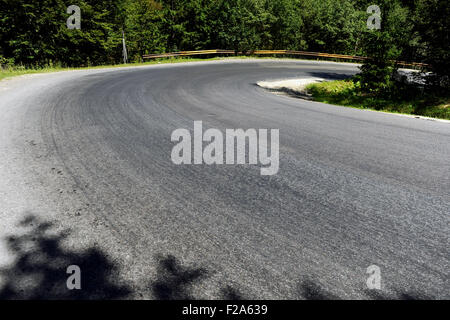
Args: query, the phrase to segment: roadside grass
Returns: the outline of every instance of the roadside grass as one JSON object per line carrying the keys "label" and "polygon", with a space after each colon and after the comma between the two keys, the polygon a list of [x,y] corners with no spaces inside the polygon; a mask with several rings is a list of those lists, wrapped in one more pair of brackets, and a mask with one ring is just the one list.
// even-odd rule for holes
{"label": "roadside grass", "polygon": [[450,120],[450,94],[439,95],[433,94],[421,93],[419,89],[413,90],[408,90],[412,94],[400,96],[399,94],[396,98],[387,98],[377,97],[361,94],[357,89],[356,84],[350,79],[309,84],[305,89],[312,95],[313,101],[362,109],[367,109],[386,112],[423,116]]}
{"label": "roadside grass", "polygon": [[32,68],[20,66],[15,66],[3,68],[0,68],[0,80],[17,76],[29,74],[44,73],[64,71],[95,69],[117,68],[130,67],[152,65],[156,64],[177,63],[186,62],[209,61],[223,59],[219,57],[209,58],[201,58],[179,57],[172,57],[170,58],[164,58],[152,60],[147,62],[139,63],[134,63],[111,65],[94,66],[86,67],[80,67],[74,68],[66,67],[52,66],[36,67]]}
{"label": "roadside grass", "polygon": [[53,72],[63,70],[70,70],[68,69],[49,67],[37,68],[33,69],[17,67],[8,67],[6,68],[1,68],[0,71],[0,80],[7,78],[18,76],[26,74],[39,73]]}

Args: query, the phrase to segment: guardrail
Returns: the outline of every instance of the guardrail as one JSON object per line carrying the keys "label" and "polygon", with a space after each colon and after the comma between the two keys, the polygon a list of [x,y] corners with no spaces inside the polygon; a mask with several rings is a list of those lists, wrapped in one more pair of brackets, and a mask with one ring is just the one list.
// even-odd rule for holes
{"label": "guardrail", "polygon": [[216,49],[212,50],[208,50],[190,51],[184,51],[168,53],[158,54],[151,54],[145,55],[144,54],[143,59],[150,59],[163,58],[170,57],[187,56],[204,55],[225,54],[235,54],[237,53],[233,50],[225,50]]}
{"label": "guardrail", "polygon": [[[340,59],[344,60],[361,61],[368,59],[367,57],[355,56],[349,55],[335,54],[315,52],[301,51],[285,50],[253,50],[244,52],[240,52],[232,50],[213,49],[215,50],[208,50],[186,51],[175,52],[158,54],[148,54],[143,56],[143,59],[151,59],[186,56],[209,55],[220,55],[224,54],[231,55],[277,55],[300,56],[305,56],[321,58]],[[396,64],[407,67],[419,67],[429,66],[426,64],[413,62],[397,61],[396,60]]]}

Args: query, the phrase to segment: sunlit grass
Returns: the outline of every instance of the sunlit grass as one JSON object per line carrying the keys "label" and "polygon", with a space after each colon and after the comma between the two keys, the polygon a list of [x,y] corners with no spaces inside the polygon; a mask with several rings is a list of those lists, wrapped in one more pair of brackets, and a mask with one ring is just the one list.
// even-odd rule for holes
{"label": "sunlit grass", "polygon": [[307,90],[312,96],[315,101],[331,104],[351,107],[355,108],[368,109],[379,111],[424,116],[445,119],[450,119],[450,98],[448,95],[444,96],[436,96],[436,94],[413,94],[408,98],[384,98],[365,95],[359,92],[354,82],[351,80],[341,80],[311,84],[307,86]]}
{"label": "sunlit grass", "polygon": [[0,80],[7,78],[23,75],[29,74],[44,73],[64,71],[79,70],[94,69],[117,68],[130,67],[151,65],[160,64],[175,63],[188,62],[209,61],[223,59],[218,57],[212,58],[201,58],[179,57],[172,57],[168,58],[163,58],[152,60],[147,62],[139,63],[134,63],[111,65],[107,65],[87,67],[73,68],[53,66],[37,67],[32,68],[19,66],[9,67],[0,69]]}

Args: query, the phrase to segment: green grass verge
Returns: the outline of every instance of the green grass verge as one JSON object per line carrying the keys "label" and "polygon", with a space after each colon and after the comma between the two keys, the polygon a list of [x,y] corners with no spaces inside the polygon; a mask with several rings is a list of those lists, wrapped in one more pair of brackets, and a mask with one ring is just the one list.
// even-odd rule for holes
{"label": "green grass verge", "polygon": [[127,67],[142,66],[158,64],[175,63],[187,62],[208,61],[223,59],[218,57],[210,58],[200,58],[178,57],[173,57],[171,58],[165,58],[157,59],[142,63],[133,63],[114,65],[108,65],[88,67],[72,68],[57,67],[51,66],[33,68],[17,67],[12,67],[0,69],[0,80],[17,76],[29,74],[44,73],[64,71],[93,69],[116,68]]}
{"label": "green grass verge", "polygon": [[450,120],[450,95],[443,96],[439,96],[427,94],[412,94],[409,98],[387,99],[364,95],[359,93],[353,81],[351,79],[347,80],[340,80],[310,84],[306,88],[315,101],[326,103],[363,109],[368,109],[386,112],[406,114],[423,116]]}

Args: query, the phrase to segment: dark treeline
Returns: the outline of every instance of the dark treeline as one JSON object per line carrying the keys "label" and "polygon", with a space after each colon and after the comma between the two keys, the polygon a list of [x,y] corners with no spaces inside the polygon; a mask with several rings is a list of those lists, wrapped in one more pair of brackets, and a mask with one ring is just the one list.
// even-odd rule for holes
{"label": "dark treeline", "polygon": [[[139,61],[143,54],[181,50],[216,49],[250,50],[255,49],[281,49],[302,50],[359,55],[370,53],[370,38],[377,37],[376,42],[384,46],[388,58],[412,61],[432,62],[440,71],[449,69],[449,25],[447,21],[450,12],[448,1],[428,0],[245,0],[49,0],[0,0],[0,59],[2,64],[37,66],[53,64],[71,66],[111,64],[120,62],[122,51],[122,30],[125,31],[130,61]],[[368,30],[366,24],[369,14],[365,12],[370,4],[378,4],[382,9],[382,32],[375,35]],[[69,30],[65,24],[69,15],[66,11],[69,5],[78,5],[81,9],[81,30]]]}

